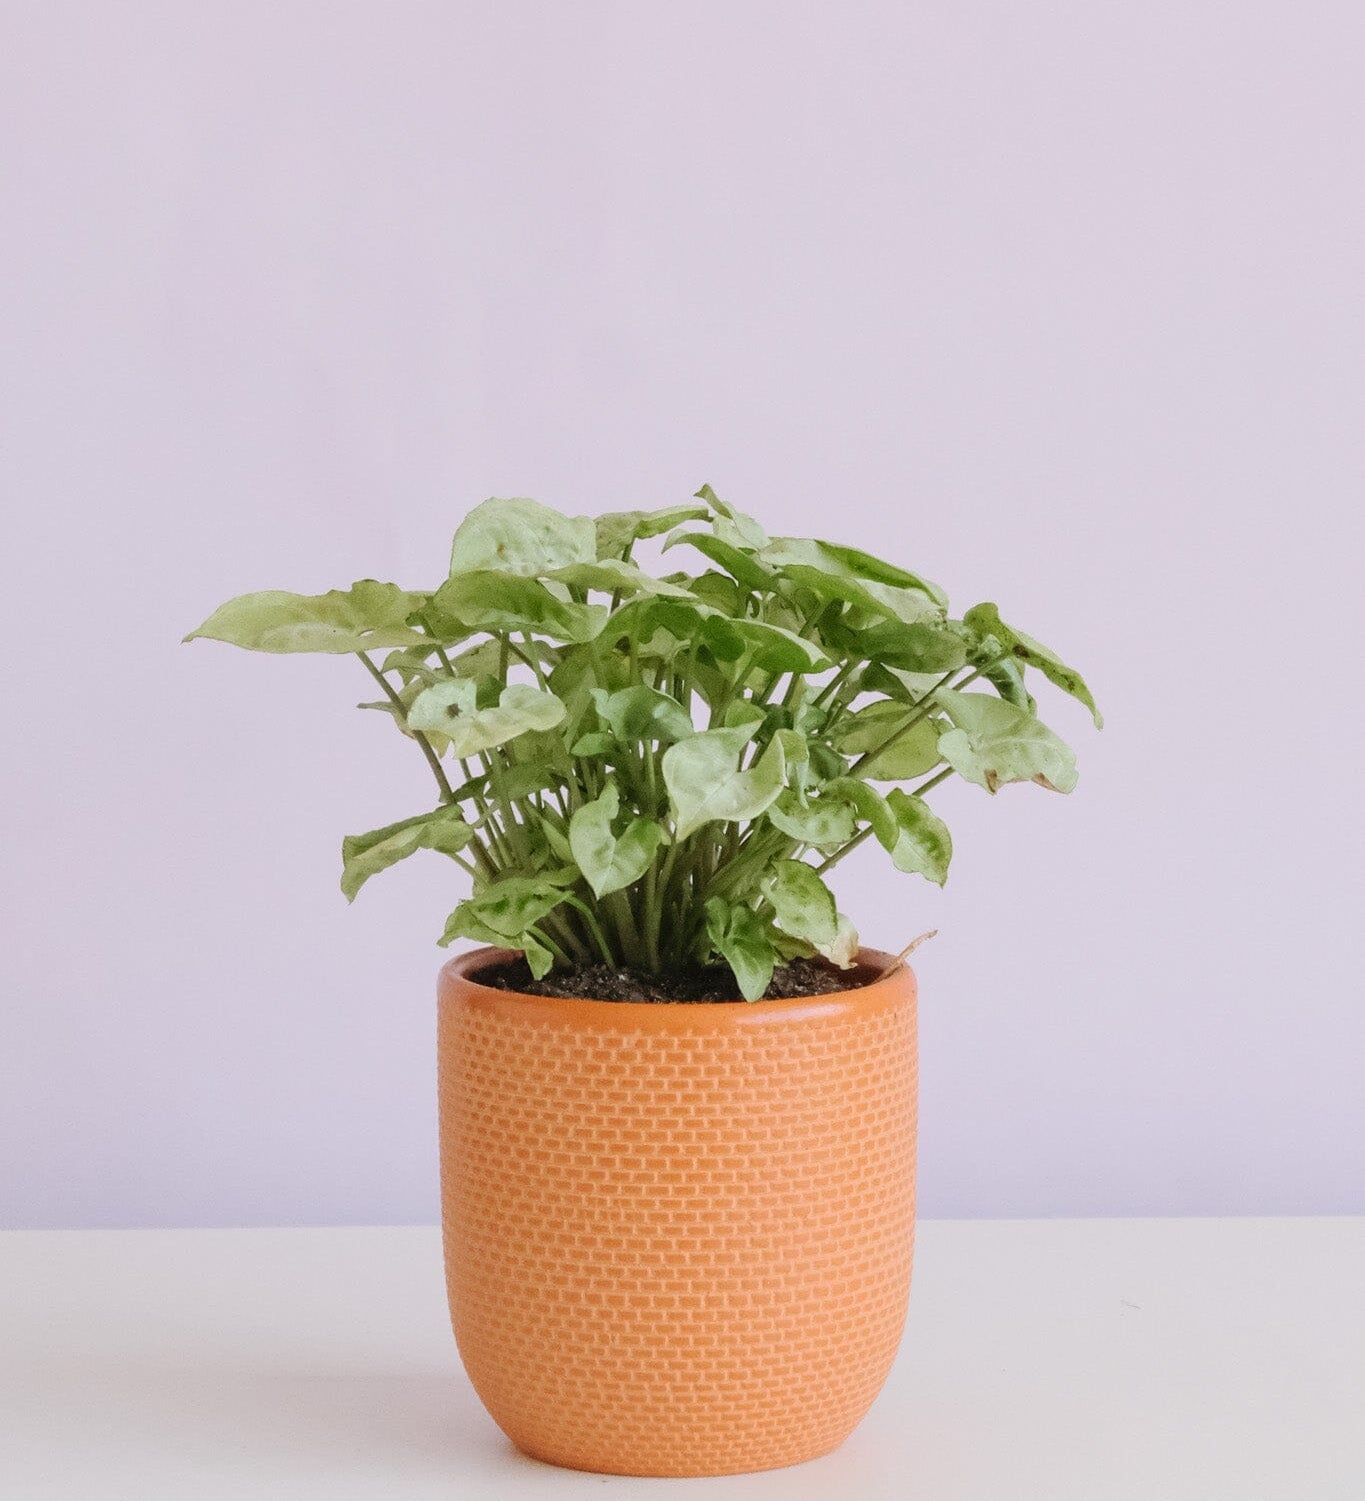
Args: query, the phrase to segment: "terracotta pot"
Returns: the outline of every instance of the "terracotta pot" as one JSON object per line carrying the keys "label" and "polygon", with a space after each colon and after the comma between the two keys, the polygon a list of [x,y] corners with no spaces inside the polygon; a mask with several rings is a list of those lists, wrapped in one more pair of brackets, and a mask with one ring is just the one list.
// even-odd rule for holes
{"label": "terracotta pot", "polygon": [[[478,985],[476,971],[509,955],[488,948],[453,959],[439,978],[439,1063],[444,1235],[450,1309],[459,1352],[478,1395],[506,1435],[530,1456],[579,1470],[653,1476],[715,1475],[792,1465],[836,1448],[866,1413],[889,1371],[903,1328],[911,1274],[916,1114],[916,983],[909,969],[829,997],[722,1004],[634,1004],[532,997]],[[876,972],[890,960],[864,950],[859,963]]]}

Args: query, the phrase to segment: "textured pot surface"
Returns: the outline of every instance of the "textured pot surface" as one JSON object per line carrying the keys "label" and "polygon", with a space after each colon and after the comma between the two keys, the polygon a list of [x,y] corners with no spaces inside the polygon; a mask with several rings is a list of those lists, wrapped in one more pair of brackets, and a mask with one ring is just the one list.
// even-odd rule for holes
{"label": "textured pot surface", "polygon": [[[715,1475],[790,1465],[836,1448],[864,1415],[888,1374],[904,1323],[911,1271],[916,1111],[916,984],[909,970],[834,996],[727,1004],[633,1004],[531,997],[484,987],[469,976],[504,955],[487,949],[455,958],[440,974],[439,1057],[443,1208],[447,1277],[454,1333],[470,1380],[494,1419],[520,1449],[543,1460],[580,1469],[638,1475]],[[864,950],[860,962],[879,970],[888,959]]]}

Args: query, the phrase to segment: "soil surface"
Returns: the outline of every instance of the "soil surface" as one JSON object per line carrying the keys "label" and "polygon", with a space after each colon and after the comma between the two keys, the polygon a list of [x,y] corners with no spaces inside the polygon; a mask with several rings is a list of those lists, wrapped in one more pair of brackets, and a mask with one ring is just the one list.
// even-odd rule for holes
{"label": "soil surface", "polygon": [[[490,966],[469,976],[484,986],[534,995],[622,1002],[692,1003],[743,1002],[733,975],[727,967],[698,968],[658,975],[603,964],[571,971],[553,972],[536,981],[523,958],[505,964]],[[764,999],[783,999],[829,994],[862,986],[875,978],[875,974],[860,968],[842,970],[819,959],[798,959],[778,965]]]}

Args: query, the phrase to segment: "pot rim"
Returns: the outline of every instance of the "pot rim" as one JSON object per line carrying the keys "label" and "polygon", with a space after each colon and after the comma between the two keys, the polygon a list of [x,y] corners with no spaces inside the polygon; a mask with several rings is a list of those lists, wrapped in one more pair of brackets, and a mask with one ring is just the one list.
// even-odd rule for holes
{"label": "pot rim", "polygon": [[[481,1006],[511,1017],[555,1019],[592,1027],[614,1024],[627,1027],[669,1031],[694,1026],[701,1030],[879,1011],[917,993],[917,980],[911,965],[904,963],[868,983],[839,991],[812,996],[745,1001],[701,1002],[631,1002],[535,995],[483,985],[470,973],[519,957],[519,951],[495,947],[481,947],[455,955],[442,966],[438,980],[438,996],[442,1006],[453,1000],[457,992]],[[854,969],[861,972],[886,970],[896,956],[860,947]]]}

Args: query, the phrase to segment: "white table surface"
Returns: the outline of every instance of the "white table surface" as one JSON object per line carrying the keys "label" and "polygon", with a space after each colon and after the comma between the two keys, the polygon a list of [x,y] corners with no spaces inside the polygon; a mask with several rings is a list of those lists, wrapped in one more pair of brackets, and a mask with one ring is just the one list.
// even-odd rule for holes
{"label": "white table surface", "polygon": [[946,1501],[1361,1501],[1365,1496],[1365,1219],[923,1222],[910,1315],[899,1363],[869,1417],[838,1453],[795,1469],[711,1480],[645,1480],[565,1472],[518,1455],[485,1415],[460,1369],[445,1314],[437,1232],[432,1228],[12,1233],[0,1235],[0,1496],[6,1501],[216,1501],[220,1498],[418,1501],[591,1496]]}

